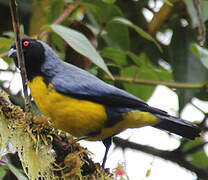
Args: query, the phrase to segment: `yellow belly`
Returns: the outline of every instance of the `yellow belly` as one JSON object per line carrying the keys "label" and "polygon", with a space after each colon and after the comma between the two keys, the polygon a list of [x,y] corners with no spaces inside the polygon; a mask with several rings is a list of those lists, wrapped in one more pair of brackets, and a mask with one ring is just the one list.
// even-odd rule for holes
{"label": "yellow belly", "polygon": [[51,84],[47,87],[43,81],[41,77],[36,77],[30,82],[28,84],[30,88],[32,97],[33,97],[35,102],[42,114],[50,118],[50,120],[55,126],[57,128],[68,132],[74,136],[78,137],[86,135],[100,130],[100,127],[103,127],[104,122],[107,120],[106,112],[105,111],[105,107],[99,104],[95,103],[85,100],[81,100],[57,93]]}
{"label": "yellow belly", "polygon": [[48,87],[44,82],[41,76],[36,77],[30,82],[28,84],[30,88],[32,97],[33,97],[35,102],[42,114],[49,118],[56,128],[60,129],[69,133],[76,137],[84,136],[96,132],[100,132],[97,136],[87,140],[102,140],[113,135],[118,133],[128,128],[136,128],[148,125],[153,125],[161,121],[151,114],[147,112],[142,112],[133,110],[128,113],[122,114],[123,118],[120,122],[118,122],[111,127],[105,127],[105,122],[108,120],[105,108],[103,105],[86,100],[76,99],[72,97],[58,93],[54,88],[51,83]]}

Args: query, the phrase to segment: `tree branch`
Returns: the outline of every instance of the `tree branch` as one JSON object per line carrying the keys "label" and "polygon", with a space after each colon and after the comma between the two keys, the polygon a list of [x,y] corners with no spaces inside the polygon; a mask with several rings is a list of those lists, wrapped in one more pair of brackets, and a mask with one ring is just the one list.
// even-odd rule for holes
{"label": "tree branch", "polygon": [[[48,119],[41,116],[34,115],[32,118],[28,118],[28,113],[25,113],[20,107],[13,104],[9,101],[8,94],[3,91],[0,94],[0,125],[1,149],[4,150],[4,154],[11,153],[10,149],[17,151],[20,160],[24,170],[29,179],[81,179],[101,179],[98,177],[103,177],[103,179],[112,179],[112,174],[104,170],[98,163],[94,163],[88,155],[90,154],[87,150],[74,141],[73,137],[65,132],[61,132],[54,128],[48,121]],[[7,148],[9,144],[13,145]]]}
{"label": "tree branch", "polygon": [[194,7],[197,15],[198,23],[198,39],[199,43],[201,46],[205,45],[206,39],[206,28],[203,22],[201,17],[200,6],[200,1],[198,0],[193,0]]}
{"label": "tree branch", "polygon": [[113,140],[114,144],[118,147],[122,148],[123,149],[128,148],[144,152],[152,155],[157,156],[163,159],[171,161],[197,174],[198,178],[205,180],[207,180],[208,178],[208,170],[206,169],[200,168],[192,164],[185,159],[185,156],[183,152],[177,149],[173,151],[167,151],[161,150],[148,146],[130,142],[127,140],[122,139],[118,137],[114,137]]}
{"label": "tree branch", "polygon": [[[114,76],[114,79],[121,82],[134,83],[142,84],[147,85],[154,85],[152,86],[159,85],[164,85],[170,88],[179,88],[190,89],[194,89],[201,88],[207,85],[208,83],[207,81],[201,83],[195,84],[197,83],[183,83],[173,82],[157,81],[143,79],[137,78],[126,77]],[[111,80],[112,80],[109,76],[105,76],[106,79]]]}
{"label": "tree branch", "polygon": [[[170,16],[174,8],[174,6],[170,6],[169,4],[165,3],[164,4],[159,11],[160,12],[155,13],[151,21],[148,25],[148,31],[151,35],[155,35],[158,30],[160,30],[164,23]],[[169,0],[170,3],[174,4],[180,0]]]}
{"label": "tree branch", "polygon": [[16,0],[10,0],[10,8],[12,19],[13,28],[15,33],[16,38],[17,56],[18,61],[18,65],[21,71],[21,74],[23,86],[23,90],[25,98],[25,110],[26,112],[30,112],[31,110],[31,103],[30,98],[28,94],[27,87],[27,78],[25,66],[24,57],[23,53],[21,40],[20,33],[19,22],[19,18],[17,6]]}
{"label": "tree branch", "polygon": [[6,56],[8,56],[8,51],[6,52],[4,52],[0,54],[0,58]]}

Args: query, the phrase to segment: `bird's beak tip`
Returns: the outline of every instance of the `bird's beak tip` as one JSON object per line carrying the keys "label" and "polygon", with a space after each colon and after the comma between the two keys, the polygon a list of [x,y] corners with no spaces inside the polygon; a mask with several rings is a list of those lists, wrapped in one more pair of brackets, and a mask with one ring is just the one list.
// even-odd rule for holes
{"label": "bird's beak tip", "polygon": [[17,56],[17,52],[16,49],[12,48],[9,50],[8,56],[9,58],[13,58]]}

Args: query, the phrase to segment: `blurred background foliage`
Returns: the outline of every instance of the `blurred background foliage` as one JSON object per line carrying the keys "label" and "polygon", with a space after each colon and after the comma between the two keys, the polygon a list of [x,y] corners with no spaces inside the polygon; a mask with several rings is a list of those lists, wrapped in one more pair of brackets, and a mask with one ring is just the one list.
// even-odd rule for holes
{"label": "blurred background foliage", "polygon": [[[179,114],[188,103],[192,103],[192,98],[197,98],[204,101],[208,100],[207,80],[208,56],[206,31],[208,15],[208,1],[204,0],[131,0],[126,1],[118,0],[45,0],[18,0],[21,24],[22,22],[21,31],[27,36],[34,37],[45,41],[53,47],[62,59],[67,61],[87,70],[105,81],[125,90],[146,101],[151,97],[157,85],[161,84],[166,86],[177,93],[179,100]],[[184,155],[186,162],[191,164],[192,169],[184,165],[184,167],[196,173],[199,178],[204,179],[208,179],[208,159],[204,147],[207,140],[204,138],[207,130],[206,124],[207,114],[206,111],[204,120],[198,122],[204,130],[202,137],[191,142],[184,140],[181,141],[181,146],[177,149]],[[14,39],[8,0],[0,0],[0,56],[8,65],[6,69],[1,69],[2,73],[16,73],[13,62],[7,58],[7,53],[10,46]],[[80,46],[87,49],[85,40],[78,42],[81,45],[78,47],[70,41],[69,36],[73,34],[76,40],[76,36],[69,29],[77,30],[85,35],[99,54],[97,59],[94,58],[95,53],[88,50],[84,53],[85,57],[76,52],[80,52]],[[11,88],[7,80],[1,80],[0,86],[9,93],[13,103],[22,105],[22,95],[20,89]],[[6,179],[10,176],[12,177],[11,173],[6,173],[11,166],[2,162],[0,169],[0,177]],[[108,72],[108,68],[116,80],[114,82],[104,71]],[[15,164],[14,156],[6,157],[15,166],[20,167]],[[56,23],[62,25],[57,27]],[[105,64],[101,61],[104,59]]]}

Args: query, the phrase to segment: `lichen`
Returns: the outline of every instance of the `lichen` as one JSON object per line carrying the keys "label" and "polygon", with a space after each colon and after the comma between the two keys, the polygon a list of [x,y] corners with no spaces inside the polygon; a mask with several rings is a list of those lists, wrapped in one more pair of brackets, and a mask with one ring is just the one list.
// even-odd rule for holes
{"label": "lichen", "polygon": [[0,113],[0,145],[1,149],[0,153],[3,154],[5,149],[6,149],[7,146],[9,141],[9,131],[6,120],[5,119],[1,112]]}
{"label": "lichen", "polygon": [[43,137],[43,134],[40,135],[41,131],[33,133],[32,125],[32,119],[30,120],[22,110],[20,107],[12,105],[9,101],[8,96],[4,93],[0,93],[0,103],[1,107],[0,116],[0,126],[1,148],[1,152],[5,152],[6,146],[7,148],[8,143],[12,143],[12,150],[17,152],[22,163],[23,168],[25,172],[31,180],[37,179],[40,177],[47,179],[52,179],[54,176],[53,171],[52,173],[54,158],[51,149],[52,149],[52,145],[46,145],[42,139],[36,137]]}
{"label": "lichen", "polygon": [[[97,179],[104,180],[108,180],[112,179],[112,175],[104,171],[100,165],[95,165],[93,161],[88,157],[89,153],[87,150],[74,141],[73,137],[67,133],[57,130],[49,124],[47,119],[40,116],[36,116],[31,113],[26,113],[19,107],[14,105],[10,102],[7,94],[3,92],[0,95],[0,155],[2,156],[6,153],[11,153],[11,147],[13,152],[16,151],[22,164],[24,170],[29,179],[34,180],[45,179],[43,180],[62,179],[72,179],[76,180],[80,179],[89,180]],[[10,148],[8,148],[8,144],[11,144]]]}

